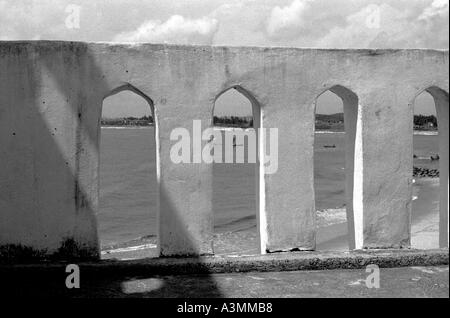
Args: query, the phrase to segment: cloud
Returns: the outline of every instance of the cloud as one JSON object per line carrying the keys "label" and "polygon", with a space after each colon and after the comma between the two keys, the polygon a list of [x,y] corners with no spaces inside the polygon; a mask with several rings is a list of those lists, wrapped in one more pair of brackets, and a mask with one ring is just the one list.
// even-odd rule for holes
{"label": "cloud", "polygon": [[220,45],[228,45],[237,46],[241,45],[252,46],[266,46],[268,41],[265,34],[264,23],[267,14],[272,7],[264,1],[259,1],[252,2],[241,1],[229,2],[218,7],[209,14],[209,16],[220,21],[218,30],[213,39],[213,44]]}
{"label": "cloud", "polygon": [[[11,1],[0,0],[0,38],[14,40],[37,39],[41,37],[41,35],[48,33],[57,32],[60,28],[64,26],[64,6],[57,2],[51,0],[33,1],[26,1],[19,3]],[[48,28],[48,21],[52,21],[52,28]],[[58,11],[63,13],[61,15]]]}
{"label": "cloud", "polygon": [[422,14],[419,16],[419,20],[424,20],[432,18],[436,16],[444,16],[446,13],[448,16],[449,4],[448,0],[434,0],[431,4],[430,6],[426,7]]}
{"label": "cloud", "polygon": [[340,48],[346,47],[353,48],[441,48],[448,47],[448,3],[447,8],[440,6],[436,8],[436,3],[429,1],[430,5],[421,5],[425,2],[411,1],[411,5],[406,7],[400,3],[383,3],[379,5],[374,4],[370,4],[353,13],[348,15],[344,26],[332,28],[326,35],[322,37],[316,42],[317,46],[333,47]]}
{"label": "cloud", "polygon": [[448,38],[449,31],[448,22],[448,13],[449,9],[448,0],[361,0],[357,1],[339,0],[328,1],[324,0],[292,0],[287,6],[274,6],[266,19],[265,25],[268,42],[283,46],[337,48],[448,48],[449,43]]}
{"label": "cloud", "polygon": [[[420,47],[448,49],[449,43],[448,0],[243,0],[192,0],[178,1],[156,0],[149,1],[135,0],[97,0],[93,1],[71,0],[26,0],[20,1],[0,0],[0,39],[20,40],[35,39],[86,41],[159,42],[186,44],[241,45],[340,48],[370,48],[381,47],[404,48],[416,48]],[[73,3],[81,6],[80,29],[70,29],[64,24],[67,17],[66,7]]]}
{"label": "cloud", "polygon": [[272,9],[270,16],[267,22],[267,32],[269,36],[276,36],[278,32],[288,29],[296,28],[295,29],[304,27],[305,20],[307,20],[306,14],[309,8],[310,8],[309,3],[313,1],[309,0],[294,0],[289,6],[281,7],[277,6]]}
{"label": "cloud", "polygon": [[150,20],[145,22],[134,31],[121,33],[114,38],[114,41],[125,42],[144,42],[163,43],[186,44],[211,44],[214,36],[218,29],[218,22],[216,19],[208,17],[204,17],[197,19],[187,19],[180,15],[174,15],[164,22],[157,20]]}

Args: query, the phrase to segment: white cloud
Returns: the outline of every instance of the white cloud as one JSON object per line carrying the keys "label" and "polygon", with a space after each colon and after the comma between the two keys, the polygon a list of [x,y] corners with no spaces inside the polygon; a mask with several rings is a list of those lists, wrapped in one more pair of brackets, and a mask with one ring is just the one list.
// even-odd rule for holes
{"label": "white cloud", "polygon": [[273,7],[266,21],[267,42],[283,46],[338,48],[448,48],[449,43],[448,38],[449,31],[448,22],[448,0],[361,0],[357,1],[339,0],[293,0],[289,5]]}
{"label": "white cloud", "polygon": [[214,35],[218,29],[218,22],[215,18],[205,17],[198,19],[187,19],[179,15],[172,15],[167,21],[163,22],[159,20],[150,20],[145,22],[134,31],[122,33],[115,37],[113,41],[126,42],[145,42],[164,43],[187,44],[211,44]]}
{"label": "white cloud", "polygon": [[[71,0],[26,0],[20,1],[0,0],[0,39],[22,40],[33,39],[49,39],[86,41],[161,42],[187,44],[244,45],[273,46],[358,48],[373,47],[410,48],[422,47],[448,49],[449,43],[448,0],[244,0],[192,0],[178,1],[156,0],[147,1],[137,0],[97,0],[93,1]],[[82,6],[80,29],[68,29],[64,23],[67,16],[65,8],[72,3]]]}
{"label": "white cloud", "polygon": [[434,0],[429,7],[427,7],[419,17],[420,20],[424,19],[428,19],[433,17],[437,15],[440,16],[444,15],[447,13],[448,14],[449,7],[449,3],[448,0]]}
{"label": "white cloud", "polygon": [[218,30],[213,39],[213,43],[217,45],[228,45],[237,46],[241,45],[252,46],[264,46],[268,43],[264,26],[266,15],[273,7],[264,2],[259,0],[254,2],[247,2],[243,1],[229,2],[218,7],[209,14],[209,16],[220,21]]}
{"label": "white cloud", "polygon": [[322,37],[316,42],[317,46],[344,48],[342,47],[357,48],[443,48],[448,47],[448,5],[447,9],[439,7],[439,14],[436,10],[432,15],[428,13],[424,15],[425,12],[431,12],[429,8],[433,8],[433,3],[429,6],[421,6],[419,2],[415,2],[411,1],[412,5],[408,8],[401,5],[395,6],[395,3],[389,4],[384,3],[379,5],[370,4],[347,16],[345,25],[340,27],[335,27],[330,30],[327,35]]}
{"label": "white cloud", "polygon": [[[13,1],[0,0],[0,37],[15,40],[34,39],[39,38],[41,34],[55,30],[63,26],[64,18],[63,14],[58,14],[58,10],[64,12],[64,6],[51,0],[33,1],[25,1],[20,3]],[[50,28],[45,29],[47,21],[52,21],[53,25],[52,30],[49,30]],[[60,23],[56,22],[58,18],[61,18]]]}
{"label": "white cloud", "polygon": [[280,31],[284,29],[293,28],[300,28],[304,25],[306,18],[306,13],[310,7],[309,8],[309,4],[313,0],[294,0],[289,6],[281,7],[277,6],[272,9],[270,16],[267,23],[267,31],[270,36],[274,36]]}

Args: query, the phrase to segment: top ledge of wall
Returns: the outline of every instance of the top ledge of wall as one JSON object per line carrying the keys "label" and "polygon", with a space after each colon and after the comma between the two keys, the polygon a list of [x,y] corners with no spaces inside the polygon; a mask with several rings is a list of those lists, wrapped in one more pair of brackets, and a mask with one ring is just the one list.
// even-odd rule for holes
{"label": "top ledge of wall", "polygon": [[167,49],[176,50],[233,50],[237,51],[242,50],[261,51],[265,52],[269,51],[273,52],[282,51],[296,51],[313,52],[317,51],[330,52],[343,52],[356,53],[373,56],[405,52],[425,52],[448,53],[449,49],[410,48],[406,49],[402,48],[376,49],[364,48],[346,48],[342,49],[334,48],[319,48],[297,47],[284,47],[240,46],[231,46],[215,45],[211,46],[205,45],[180,45],[176,44],[148,43],[138,42],[134,43],[130,42],[91,42],[69,41],[38,40],[22,41],[6,41],[0,40],[0,46],[8,45],[9,46],[13,45],[38,46],[44,47],[47,46],[64,46],[99,47],[130,48],[150,48],[154,50],[163,50]]}

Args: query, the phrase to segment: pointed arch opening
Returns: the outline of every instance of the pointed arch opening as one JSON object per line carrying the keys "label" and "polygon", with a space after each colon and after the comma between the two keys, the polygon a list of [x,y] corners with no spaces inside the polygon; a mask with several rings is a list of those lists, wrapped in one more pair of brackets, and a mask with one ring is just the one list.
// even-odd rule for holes
{"label": "pointed arch opening", "polygon": [[412,248],[429,249],[443,247],[448,247],[448,182],[449,153],[448,149],[449,141],[449,101],[447,92],[435,86],[431,86],[418,93],[411,104],[414,116],[411,122],[413,133],[413,145],[412,162],[413,188],[411,218],[411,244]]}
{"label": "pointed arch opening", "polygon": [[336,85],[322,92],[315,100],[315,113],[314,172],[315,202],[317,214],[317,250],[348,250],[362,247],[362,210],[360,204],[362,197],[362,170],[361,163],[362,145],[360,136],[361,124],[359,117],[359,104],[357,95],[349,89],[342,86]]}
{"label": "pointed arch opening", "polygon": [[261,170],[259,158],[259,143],[258,130],[261,126],[261,110],[259,104],[252,94],[240,86],[234,86],[219,93],[214,100],[212,119],[213,129],[221,133],[213,141],[221,153],[220,158],[213,163],[213,200],[212,204],[214,212],[214,254],[259,254],[261,250],[261,206],[260,201],[261,183],[260,178]]}
{"label": "pointed arch opening", "polygon": [[98,126],[99,146],[99,211],[97,217],[98,230],[103,259],[115,258],[120,259],[133,259],[153,257],[159,256],[158,246],[159,190],[158,184],[159,174],[158,168],[157,123],[152,99],[130,84],[125,84],[107,93],[102,102],[102,115]]}

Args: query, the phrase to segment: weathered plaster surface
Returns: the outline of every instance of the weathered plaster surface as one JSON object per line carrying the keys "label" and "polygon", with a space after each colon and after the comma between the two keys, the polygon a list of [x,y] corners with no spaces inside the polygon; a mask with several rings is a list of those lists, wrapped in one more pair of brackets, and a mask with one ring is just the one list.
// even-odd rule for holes
{"label": "weathered plaster surface", "polygon": [[278,128],[278,172],[266,175],[260,166],[258,217],[262,251],[311,250],[315,248],[315,217],[313,175],[313,151],[315,99],[329,88],[343,99],[348,137],[347,162],[347,181],[352,247],[409,247],[412,174],[412,104],[416,95],[426,89],[435,97],[441,136],[441,246],[448,246],[448,51],[424,50],[332,50],[280,48],[178,46],[143,44],[137,45],[38,41],[34,42],[0,42],[0,244],[3,257],[10,255],[11,247],[30,249],[37,255],[66,255],[59,252],[67,241],[73,242],[71,251],[77,250],[78,255],[97,257],[99,252],[95,214],[98,209],[98,163],[99,125],[103,98],[122,89],[131,89],[147,99],[153,109],[156,120],[157,165],[159,190],[159,235],[161,255],[212,254],[212,164],[173,164],[169,157],[171,145],[170,132],[180,126],[192,131],[192,120],[201,120],[203,128],[210,126],[214,101],[220,93],[237,85],[258,109],[256,124],[266,128]]}

